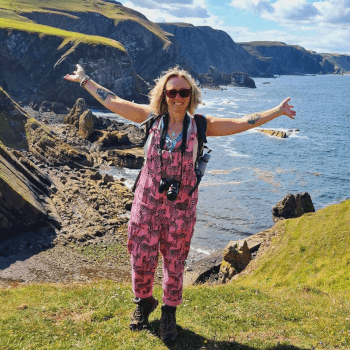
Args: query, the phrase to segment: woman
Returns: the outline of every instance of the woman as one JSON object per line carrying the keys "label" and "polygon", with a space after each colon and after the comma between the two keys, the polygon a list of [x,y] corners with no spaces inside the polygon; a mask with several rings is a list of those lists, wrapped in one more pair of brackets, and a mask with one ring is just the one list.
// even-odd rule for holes
{"label": "woman", "polygon": [[[65,79],[79,83],[104,106],[113,112],[136,123],[143,123],[151,113],[162,116],[156,120],[151,128],[146,146],[146,160],[135,193],[129,225],[128,249],[131,256],[133,289],[136,306],[130,325],[130,330],[138,330],[147,326],[150,313],[157,307],[158,301],[152,296],[154,275],[158,260],[158,252],[161,252],[163,259],[163,301],[160,331],[160,336],[163,341],[173,340],[177,337],[175,310],[182,301],[182,297],[184,264],[188,254],[196,218],[196,207],[198,199],[198,189],[189,194],[196,184],[194,168],[198,145],[196,124],[193,115],[200,101],[201,93],[192,77],[186,72],[176,67],[166,72],[156,81],[156,85],[150,93],[150,105],[141,105],[124,100],[95,82],[85,75],[81,66],[77,65],[77,69],[73,75],[66,75]],[[240,119],[222,118],[207,116],[207,136],[221,136],[235,134],[263,124],[283,114],[293,119],[296,114],[287,98],[276,107],[266,111],[246,116]]]}

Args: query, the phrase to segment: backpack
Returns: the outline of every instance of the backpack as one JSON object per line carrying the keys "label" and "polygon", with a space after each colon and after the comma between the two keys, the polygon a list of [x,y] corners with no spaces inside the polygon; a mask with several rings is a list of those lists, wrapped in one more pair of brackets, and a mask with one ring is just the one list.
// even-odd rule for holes
{"label": "backpack", "polygon": [[[209,149],[208,154],[212,151],[203,143],[207,143],[206,133],[207,127],[207,122],[205,116],[199,114],[195,114],[194,117],[196,123],[197,129],[198,150],[195,164],[195,168],[197,168],[199,159],[203,156],[204,147],[205,148]],[[162,117],[162,115],[156,115],[151,113],[145,121],[140,124],[140,128],[145,125],[145,138],[144,142],[146,142],[149,136],[149,132],[154,123],[158,118]],[[134,192],[136,189],[138,181],[142,171],[143,165],[142,166],[133,186],[132,191]],[[190,196],[198,186],[201,180],[201,175],[200,177],[196,174],[197,178],[197,182],[194,188],[189,192]]]}

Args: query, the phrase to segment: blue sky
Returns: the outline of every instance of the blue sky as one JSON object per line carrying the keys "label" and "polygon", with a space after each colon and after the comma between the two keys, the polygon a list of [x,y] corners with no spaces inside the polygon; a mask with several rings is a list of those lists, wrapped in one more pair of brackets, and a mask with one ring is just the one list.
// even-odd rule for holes
{"label": "blue sky", "polygon": [[186,22],[197,26],[208,25],[215,29],[225,30],[235,42],[256,41],[280,41],[293,45],[299,45],[308,50],[312,50],[321,53],[335,53],[350,54],[350,0],[222,0],[117,0],[124,5],[142,13],[150,20],[156,22]]}

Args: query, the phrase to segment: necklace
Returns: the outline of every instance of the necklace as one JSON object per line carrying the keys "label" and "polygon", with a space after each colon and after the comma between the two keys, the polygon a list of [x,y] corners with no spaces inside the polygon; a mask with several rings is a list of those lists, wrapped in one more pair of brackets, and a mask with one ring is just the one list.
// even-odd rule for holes
{"label": "necklace", "polygon": [[182,127],[182,122],[181,124],[179,123],[173,123],[175,124],[168,123],[170,124],[169,127],[170,131],[172,129],[171,133],[170,133],[172,137],[175,137],[177,132],[179,132],[181,127]]}

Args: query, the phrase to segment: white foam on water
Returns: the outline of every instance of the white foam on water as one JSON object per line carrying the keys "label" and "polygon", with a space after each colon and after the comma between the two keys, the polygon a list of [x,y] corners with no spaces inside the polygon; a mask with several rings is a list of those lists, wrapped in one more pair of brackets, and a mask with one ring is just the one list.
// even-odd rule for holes
{"label": "white foam on water", "polygon": [[120,168],[111,166],[107,169],[102,170],[101,173],[104,174],[108,174],[119,180],[122,178],[127,179],[123,182],[130,190],[133,186],[135,181],[138,174],[140,170],[138,169]]}
{"label": "white foam on water", "polygon": [[210,251],[202,249],[203,248],[194,248],[192,245],[191,249],[198,253],[201,253],[206,255],[210,255],[211,253]]}

